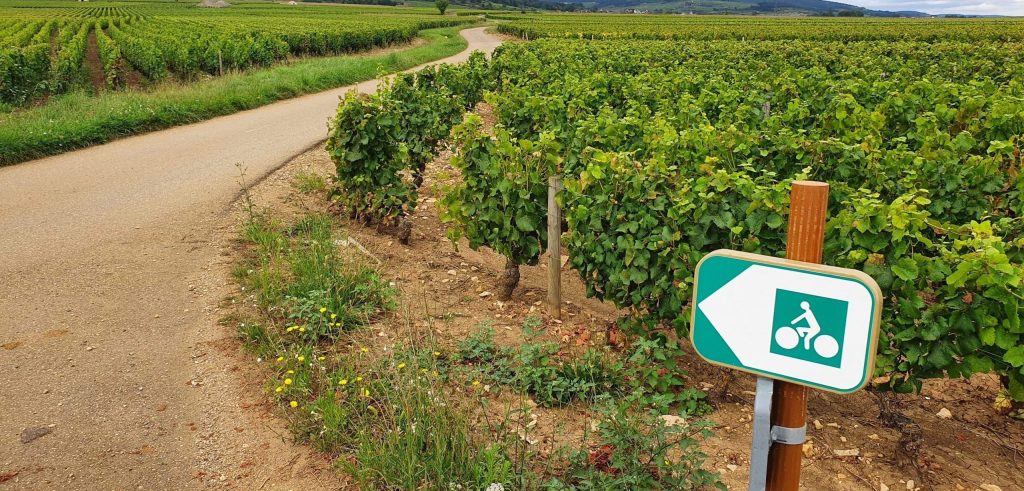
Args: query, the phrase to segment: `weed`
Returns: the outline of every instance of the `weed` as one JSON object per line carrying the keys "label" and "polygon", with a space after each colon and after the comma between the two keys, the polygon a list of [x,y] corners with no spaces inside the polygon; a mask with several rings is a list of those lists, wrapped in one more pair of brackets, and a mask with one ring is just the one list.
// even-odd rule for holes
{"label": "weed", "polygon": [[367,348],[354,348],[346,333],[367,323],[375,316],[394,307],[394,292],[374,269],[348,262],[337,253],[334,243],[336,223],[329,215],[309,215],[287,227],[254,213],[244,227],[244,236],[252,246],[249,258],[235,272],[241,283],[263,309],[264,320],[238,322],[238,330],[248,349],[271,361],[272,373],[267,387],[274,400],[279,403],[295,436],[332,455],[347,455],[336,463],[366,489],[484,489],[493,484],[512,485],[515,466],[504,443],[487,441],[472,434],[468,411],[449,398],[437,365],[447,361],[435,350],[389,352],[389,356],[373,357]]}
{"label": "weed", "polygon": [[705,489],[709,488],[726,489],[715,473],[702,469],[706,456],[700,450],[700,441],[710,436],[710,422],[688,422],[682,417],[665,417],[655,410],[644,410],[627,401],[618,403],[603,397],[597,406],[600,419],[598,424],[596,445],[583,447],[569,455],[570,467],[566,478],[553,480],[547,484],[550,489]]}
{"label": "weed", "polygon": [[494,341],[494,330],[490,322],[484,321],[479,328],[468,337],[458,343],[458,353],[461,361],[475,363],[489,363],[493,361],[498,351],[497,347]]}
{"label": "weed", "polygon": [[320,193],[326,191],[327,187],[327,181],[322,175],[312,172],[297,172],[294,177],[293,182],[295,186],[300,192],[305,194]]}

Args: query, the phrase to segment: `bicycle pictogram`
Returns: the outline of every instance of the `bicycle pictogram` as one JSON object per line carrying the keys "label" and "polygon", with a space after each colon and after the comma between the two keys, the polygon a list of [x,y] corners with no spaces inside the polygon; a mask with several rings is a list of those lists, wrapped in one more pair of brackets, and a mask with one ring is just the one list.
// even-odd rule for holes
{"label": "bicycle pictogram", "polygon": [[778,288],[775,299],[770,352],[828,366],[838,367],[843,363],[841,355],[846,328],[848,306],[846,302],[834,299]]}
{"label": "bicycle pictogram", "polygon": [[[839,353],[839,343],[833,336],[820,334],[822,329],[807,301],[801,301],[800,308],[804,311],[801,315],[791,321],[792,326],[780,326],[775,334],[775,342],[784,349],[794,349],[803,341],[804,350],[811,350],[813,341],[813,349],[820,356],[824,358],[832,358]],[[807,327],[794,327],[802,321],[806,321]]]}

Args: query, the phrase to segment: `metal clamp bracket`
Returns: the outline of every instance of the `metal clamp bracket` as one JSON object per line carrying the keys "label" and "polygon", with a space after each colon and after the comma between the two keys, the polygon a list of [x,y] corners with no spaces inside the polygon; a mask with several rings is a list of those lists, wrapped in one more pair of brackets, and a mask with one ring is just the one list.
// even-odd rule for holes
{"label": "metal clamp bracket", "polygon": [[796,445],[806,443],[806,425],[797,428],[794,428],[778,426],[772,426],[770,434],[772,442],[789,445]]}

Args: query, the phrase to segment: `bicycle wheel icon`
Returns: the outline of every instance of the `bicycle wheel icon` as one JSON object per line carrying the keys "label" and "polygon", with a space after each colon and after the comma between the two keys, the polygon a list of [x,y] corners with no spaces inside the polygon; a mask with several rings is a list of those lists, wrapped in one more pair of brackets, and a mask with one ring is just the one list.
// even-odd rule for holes
{"label": "bicycle wheel icon", "polygon": [[[775,331],[775,341],[782,349],[794,349],[800,345],[804,334],[800,332],[795,328],[788,326],[782,326]],[[827,359],[832,358],[838,354],[839,350],[839,346],[838,342],[833,336],[827,335],[819,335],[814,337],[811,343],[815,352],[820,356]]]}

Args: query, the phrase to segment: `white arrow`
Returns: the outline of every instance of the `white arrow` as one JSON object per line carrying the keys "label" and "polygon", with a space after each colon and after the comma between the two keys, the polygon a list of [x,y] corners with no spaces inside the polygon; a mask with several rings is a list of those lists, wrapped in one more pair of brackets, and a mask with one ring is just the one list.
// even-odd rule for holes
{"label": "white arrow", "polygon": [[[754,264],[697,305],[742,364],[751,369],[828,387],[842,391],[860,387],[866,375],[865,369],[870,353],[873,298],[871,292],[858,281]],[[840,367],[833,367],[770,352],[773,329],[774,309],[777,288],[799,293],[827,297],[848,302],[846,325]]]}

